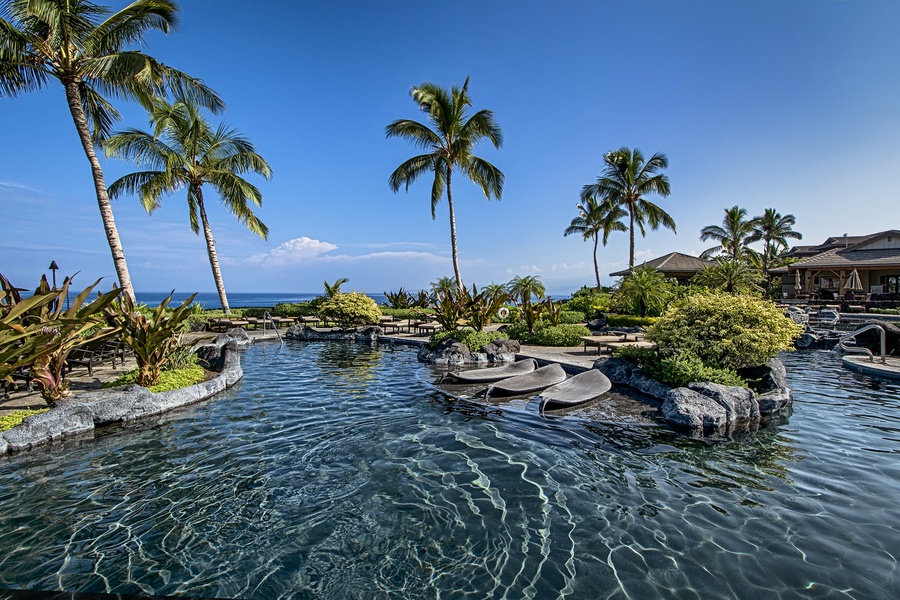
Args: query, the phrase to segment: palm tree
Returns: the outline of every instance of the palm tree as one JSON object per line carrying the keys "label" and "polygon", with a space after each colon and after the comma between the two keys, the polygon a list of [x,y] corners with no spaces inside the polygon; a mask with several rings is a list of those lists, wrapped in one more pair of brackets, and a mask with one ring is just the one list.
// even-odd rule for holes
{"label": "palm tree", "polygon": [[802,234],[791,229],[797,220],[793,214],[782,216],[773,208],[767,208],[762,216],[756,217],[754,230],[750,238],[752,242],[762,241],[764,245],[762,256],[762,271],[768,283],[768,270],[775,267],[778,260],[778,255],[788,247],[788,239],[802,239]]}
{"label": "palm tree", "polygon": [[700,241],[715,240],[718,244],[706,250],[701,254],[701,258],[707,259],[717,254],[723,254],[736,261],[746,258],[754,252],[748,245],[753,242],[754,231],[757,225],[756,219],[746,220],[747,210],[736,206],[726,210],[721,226],[715,225],[708,225],[701,230]]}
{"label": "palm tree", "polygon": [[581,234],[584,240],[593,240],[593,261],[597,287],[598,291],[601,287],[597,254],[598,243],[602,238],[602,243],[606,247],[610,233],[614,231],[628,231],[628,227],[619,220],[628,215],[620,205],[608,202],[598,202],[592,198],[576,205],[580,215],[574,218],[564,232],[564,237],[573,234]]}
{"label": "palm tree", "polygon": [[343,277],[337,279],[333,284],[329,284],[325,279],[324,284],[325,297],[330,299],[341,294],[341,286],[345,283],[349,282],[349,278]]}
{"label": "palm tree", "polygon": [[464,286],[459,267],[455,215],[450,181],[455,168],[481,188],[487,199],[500,199],[504,180],[504,174],[489,162],[472,154],[475,144],[487,139],[498,149],[502,144],[502,132],[495,122],[492,111],[482,109],[469,117],[467,110],[471,105],[468,91],[469,77],[461,88],[453,87],[450,92],[434,83],[425,83],[411,89],[412,98],[427,115],[433,127],[411,120],[397,120],[386,127],[386,137],[400,137],[429,152],[409,159],[400,165],[389,178],[389,186],[396,194],[402,185],[408,190],[410,184],[427,172],[434,172],[431,195],[431,218],[436,219],[435,210],[446,189],[450,221],[452,259],[457,288],[462,291]]}
{"label": "palm tree", "polygon": [[645,222],[655,231],[661,226],[676,232],[675,222],[670,215],[657,205],[645,199],[645,195],[655,193],[666,198],[670,193],[669,179],[658,171],[668,167],[668,160],[665,154],[657,153],[645,162],[643,154],[639,150],[623,147],[618,150],[607,153],[604,157],[605,166],[602,174],[595,184],[586,185],[581,189],[581,202],[587,202],[592,199],[596,201],[607,201],[623,207],[628,212],[630,241],[629,254],[629,268],[634,268],[635,242],[634,231],[636,226],[645,237]]}
{"label": "palm tree", "polygon": [[535,298],[538,301],[542,300],[546,294],[545,286],[541,281],[539,276],[515,276],[507,285],[507,291],[511,298],[516,301],[522,307],[530,305]]}
{"label": "palm tree", "polygon": [[257,188],[242,177],[243,173],[254,172],[268,179],[273,174],[268,164],[255,150],[252,143],[235,130],[221,124],[214,130],[194,103],[184,98],[172,103],[157,98],[152,104],[149,118],[155,133],[132,129],[112,135],[105,144],[106,155],[131,160],[150,169],[126,175],[113,183],[109,189],[110,196],[115,198],[123,194],[136,194],[149,214],[158,208],[162,197],[186,187],[191,229],[198,235],[202,224],[213,276],[221,304],[226,315],[230,311],[215,248],[215,242],[208,220],[202,186],[208,184],[217,192],[227,209],[254,234],[266,239],[269,229],[255,215],[249,205],[261,206],[262,194]]}
{"label": "palm tree", "polygon": [[623,278],[616,293],[618,302],[628,305],[633,312],[637,312],[642,317],[646,317],[650,311],[661,312],[670,296],[670,284],[659,270],[649,265],[641,265],[631,270],[631,274]]}
{"label": "palm tree", "polygon": [[714,289],[721,289],[728,293],[734,294],[749,293],[759,293],[763,289],[759,286],[760,276],[760,271],[746,261],[724,256],[715,257],[715,263],[701,270],[692,278],[691,283],[708,287]]}
{"label": "palm tree", "polygon": [[176,22],[177,8],[172,0],[136,0],[116,13],[86,0],[0,0],[0,98],[42,89],[53,79],[63,86],[68,107],[85,154],[90,164],[96,196],[118,279],[125,293],[134,298],[133,288],[111,208],[102,170],[94,149],[110,132],[119,114],[102,94],[147,102],[152,95],[172,91],[188,96],[211,110],[221,110],[224,106],[218,96],[200,81],[163,64],[139,50],[124,50],[125,45],[141,46],[145,34],[152,29],[167,33]]}

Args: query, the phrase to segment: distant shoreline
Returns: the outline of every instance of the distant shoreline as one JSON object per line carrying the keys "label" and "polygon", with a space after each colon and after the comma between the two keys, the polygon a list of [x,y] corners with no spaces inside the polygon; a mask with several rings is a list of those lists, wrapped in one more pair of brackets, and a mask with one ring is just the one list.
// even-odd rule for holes
{"label": "distant shoreline", "polygon": [[[316,293],[279,293],[257,292],[236,292],[227,294],[228,301],[230,308],[271,307],[279,303],[294,303],[308,301],[322,295],[322,292]],[[150,306],[157,306],[169,295],[170,291],[155,292],[135,291],[136,301]],[[195,303],[199,303],[204,309],[222,309],[217,292],[198,292],[194,300]],[[189,297],[192,293],[175,292],[169,304],[177,306]],[[366,294],[380,305],[387,302],[386,297],[382,294]]]}

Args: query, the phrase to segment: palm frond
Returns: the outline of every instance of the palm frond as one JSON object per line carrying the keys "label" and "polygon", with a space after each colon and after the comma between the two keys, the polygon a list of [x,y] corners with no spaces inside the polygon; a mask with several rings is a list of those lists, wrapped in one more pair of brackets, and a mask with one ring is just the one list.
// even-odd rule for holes
{"label": "palm frond", "polygon": [[487,199],[490,200],[492,196],[498,200],[501,198],[505,177],[503,173],[496,167],[489,162],[479,157],[471,156],[466,162],[460,165],[464,173],[474,182],[480,186]]}
{"label": "palm frond", "polygon": [[389,185],[392,191],[397,192],[403,185],[408,192],[409,185],[413,183],[422,175],[430,171],[434,170],[437,163],[437,158],[432,154],[426,154],[413,157],[401,164],[391,175],[389,179]]}
{"label": "palm frond", "polygon": [[385,134],[387,138],[394,137],[399,137],[412,143],[417,147],[425,149],[440,147],[442,143],[440,136],[433,131],[427,126],[416,121],[410,120],[396,120],[385,128]]}

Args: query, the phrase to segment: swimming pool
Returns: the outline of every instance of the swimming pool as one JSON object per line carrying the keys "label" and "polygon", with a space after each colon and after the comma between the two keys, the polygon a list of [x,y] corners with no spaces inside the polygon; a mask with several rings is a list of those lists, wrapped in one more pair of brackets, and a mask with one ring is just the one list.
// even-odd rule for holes
{"label": "swimming pool", "polygon": [[94,440],[0,459],[0,587],[251,598],[484,598],[719,598],[900,597],[900,386],[844,371],[837,357],[827,352],[792,353],[784,357],[795,393],[794,414],[768,428],[732,441],[709,442],[681,437],[658,423],[651,408],[619,395],[561,418],[540,417],[533,402],[481,407],[449,398],[433,388],[434,372],[416,361],[414,348],[294,342],[285,347],[259,343],[243,352],[244,381],[221,396],[126,433],[112,430]]}

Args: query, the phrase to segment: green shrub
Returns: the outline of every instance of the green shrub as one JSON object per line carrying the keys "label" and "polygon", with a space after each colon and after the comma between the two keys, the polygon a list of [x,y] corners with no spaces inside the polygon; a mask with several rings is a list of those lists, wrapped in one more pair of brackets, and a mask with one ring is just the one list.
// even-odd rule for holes
{"label": "green shrub", "polygon": [[429,347],[433,349],[440,343],[450,338],[455,339],[464,344],[473,352],[479,352],[483,346],[499,339],[508,339],[508,335],[502,332],[496,331],[492,332],[476,331],[474,329],[466,327],[451,331],[442,331],[434,333],[429,340]]}
{"label": "green shrub", "polygon": [[[239,318],[244,316],[244,309],[238,309],[231,309],[229,315],[225,315],[224,310],[218,309],[204,310],[201,314],[208,319],[226,318],[226,316],[232,318]],[[198,313],[192,312],[191,317]]]}
{"label": "green shrub", "polygon": [[506,304],[501,308],[505,308],[509,311],[509,315],[505,318],[501,318],[499,315],[499,308],[497,314],[492,317],[492,323],[515,323],[519,321],[521,314],[517,306],[513,305]]}
{"label": "green shrub", "polygon": [[651,349],[625,346],[616,350],[614,356],[631,362],[641,367],[645,375],[672,387],[682,387],[694,382],[703,382],[708,381],[730,386],[747,387],[747,382],[740,377],[733,369],[719,369],[705,365],[699,357],[687,352],[666,356],[661,356]]}
{"label": "green shrub", "polygon": [[577,311],[583,313],[586,318],[590,319],[599,317],[603,314],[609,312],[611,308],[612,295],[607,293],[599,292],[594,288],[584,287],[574,293],[572,298],[565,303],[565,310]]}
{"label": "green shrub", "polygon": [[36,409],[25,409],[17,411],[5,416],[0,416],[0,431],[6,431],[20,425],[25,417],[35,414],[39,414],[48,411],[49,407],[48,408]]}
{"label": "green shrub", "polygon": [[246,318],[263,318],[267,310],[271,315],[274,308],[264,307],[252,307],[248,308],[242,309],[243,314],[242,316]]}
{"label": "green shrub", "polygon": [[339,293],[322,303],[319,310],[319,316],[337,323],[343,329],[357,326],[377,324],[380,320],[381,312],[373,299],[359,292],[350,292],[348,293]]}
{"label": "green shrub", "polygon": [[433,311],[430,309],[397,309],[381,306],[380,309],[382,315],[386,316],[390,316],[397,320],[418,319],[422,319],[422,312],[430,315]]}
{"label": "green shrub", "polygon": [[895,315],[900,314],[900,308],[878,308],[875,307],[867,309],[869,313],[878,314],[882,314]]}
{"label": "green shrub", "polygon": [[[195,364],[186,368],[161,372],[158,379],[157,383],[147,388],[152,392],[158,393],[186,387],[205,381],[205,370],[200,366]],[[138,382],[139,374],[139,369],[136,368],[124,374],[114,381],[103,384],[102,388],[111,388],[136,383]]]}
{"label": "green shrub", "polygon": [[563,324],[576,324],[581,323],[587,321],[586,316],[584,312],[573,310],[561,310],[560,313],[560,322]]}
{"label": "green shrub", "polygon": [[320,302],[308,301],[296,303],[277,303],[272,309],[271,316],[288,317],[316,316]]}
{"label": "green shrub", "polygon": [[644,317],[629,315],[609,314],[606,316],[607,322],[607,326],[614,327],[646,327],[651,325],[657,321],[658,317]]}
{"label": "green shrub", "polygon": [[707,366],[735,369],[763,364],[782,350],[793,349],[793,340],[804,332],[802,328],[791,321],[773,303],[750,296],[711,292],[692,295],[673,303],[666,311],[647,331],[647,338],[657,342],[660,352],[665,355],[673,355],[687,352],[697,357]]}
{"label": "green shrub", "polygon": [[527,326],[523,323],[516,323],[511,325],[506,329],[506,333],[510,339],[515,339],[525,344],[547,346],[577,346],[581,344],[581,337],[591,335],[590,330],[583,326],[571,324],[551,325],[539,321],[535,326],[533,333],[529,333]]}

